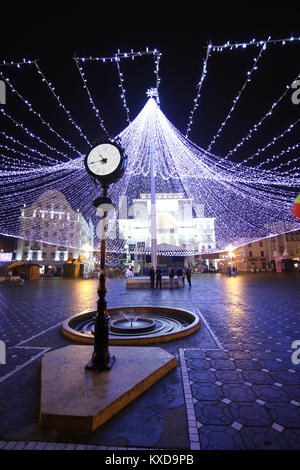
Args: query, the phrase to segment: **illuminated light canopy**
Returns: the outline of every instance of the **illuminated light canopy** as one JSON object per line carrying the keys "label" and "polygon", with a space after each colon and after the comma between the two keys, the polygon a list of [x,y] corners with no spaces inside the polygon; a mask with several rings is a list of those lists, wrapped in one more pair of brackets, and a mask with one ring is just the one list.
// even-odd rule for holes
{"label": "illuminated light canopy", "polygon": [[[108,58],[74,58],[92,110],[104,133],[108,135],[104,122],[85,77],[83,65],[88,60],[116,63],[121,93],[121,102],[126,112],[127,127],[114,137],[119,139],[128,157],[128,164],[124,177],[110,187],[110,196],[118,209],[109,223],[111,236],[108,242],[108,251],[122,253],[149,253],[149,248],[142,245],[131,246],[121,239],[116,221],[121,218],[131,217],[132,205],[141,193],[150,193],[150,153],[152,129],[154,136],[153,149],[157,193],[182,194],[193,201],[193,210],[196,217],[209,218],[215,220],[215,242],[211,244],[208,235],[203,246],[195,239],[177,245],[167,244],[158,247],[158,253],[170,255],[191,255],[225,250],[230,243],[232,247],[275,234],[299,229],[299,223],[289,212],[300,186],[299,157],[290,153],[298,150],[300,142],[285,144],[284,150],[264,158],[264,151],[291,133],[300,120],[293,123],[254,153],[246,155],[242,162],[236,163],[229,160],[235,149],[224,156],[215,155],[187,139],[192,122],[191,118],[185,136],[170,122],[159,107],[159,62],[161,54],[156,50],[139,52],[120,53]],[[6,81],[33,118],[39,120],[49,134],[55,136],[61,146],[55,147],[45,136],[41,137],[17,117],[13,117],[5,108],[0,108],[2,118],[7,120],[20,131],[17,137],[5,131],[0,131],[0,233],[11,236],[51,243],[51,236],[40,230],[38,222],[33,231],[28,228],[28,235],[19,233],[19,220],[22,208],[31,206],[47,189],[61,191],[75,212],[78,208],[86,221],[91,219],[96,229],[100,217],[91,204],[99,194],[99,189],[85,172],[82,153],[70,141],[54,129],[16,88],[11,81]],[[121,60],[136,59],[142,55],[153,55],[155,60],[155,86],[147,91],[148,99],[144,107],[134,119],[130,121],[129,110],[125,96],[124,79],[120,66]],[[90,141],[56,92],[54,87],[34,60],[24,64],[33,67],[68,120],[89,147]],[[207,76],[207,63],[212,51],[221,46],[210,46],[203,67],[203,73],[197,88],[197,97],[191,117],[196,109],[204,81]],[[253,41],[244,45],[261,47],[250,73],[254,72],[258,60],[268,42]],[[270,116],[269,112],[255,126],[256,130]],[[236,100],[223,123],[228,121],[235,108]],[[250,166],[249,162],[260,156],[259,164]],[[19,136],[21,132],[30,139],[31,145]],[[120,203],[120,198],[127,201],[126,211]],[[229,49],[236,47],[229,43],[221,47]],[[274,109],[287,91],[272,105]],[[279,157],[292,155],[283,162]],[[62,241],[67,233],[62,227]],[[242,143],[252,136],[251,130]],[[14,62],[9,66],[17,67],[20,63]],[[214,136],[219,139],[221,131]],[[45,214],[45,218],[54,219]],[[38,221],[38,213],[34,219]]]}

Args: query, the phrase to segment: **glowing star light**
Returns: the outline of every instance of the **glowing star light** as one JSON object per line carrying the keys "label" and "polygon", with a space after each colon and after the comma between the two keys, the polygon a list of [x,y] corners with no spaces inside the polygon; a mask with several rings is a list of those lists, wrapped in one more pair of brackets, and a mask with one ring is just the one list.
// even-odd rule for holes
{"label": "glowing star light", "polygon": [[151,88],[147,90],[146,94],[148,98],[155,98],[153,97],[157,98],[158,96],[158,92],[157,88]]}

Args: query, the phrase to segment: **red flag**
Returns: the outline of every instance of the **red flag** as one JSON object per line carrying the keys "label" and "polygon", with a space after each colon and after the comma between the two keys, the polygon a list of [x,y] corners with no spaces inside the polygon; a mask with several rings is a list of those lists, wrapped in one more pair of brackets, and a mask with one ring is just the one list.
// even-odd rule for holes
{"label": "red flag", "polygon": [[294,202],[291,209],[291,214],[295,216],[298,219],[300,219],[300,194],[299,194],[294,201]]}

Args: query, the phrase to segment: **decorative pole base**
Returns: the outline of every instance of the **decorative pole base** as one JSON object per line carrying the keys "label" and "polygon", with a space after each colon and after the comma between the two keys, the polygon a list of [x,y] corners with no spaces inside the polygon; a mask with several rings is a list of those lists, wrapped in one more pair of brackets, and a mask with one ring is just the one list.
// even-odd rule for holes
{"label": "decorative pole base", "polygon": [[41,363],[41,389],[39,423],[39,428],[67,431],[71,431],[72,435],[92,432],[115,415],[170,371],[176,367],[177,362],[175,357],[161,348],[153,347],[112,347],[112,355],[116,356],[118,360],[110,372],[86,372],[84,368],[92,354],[93,346],[72,345],[56,350],[50,351],[43,356]]}
{"label": "decorative pole base", "polygon": [[107,370],[111,370],[116,361],[116,357],[114,356],[112,356],[110,357],[108,362],[104,364],[102,362],[101,364],[96,362],[94,359],[93,355],[92,357],[85,367],[86,370],[100,370],[104,371]]}
{"label": "decorative pole base", "polygon": [[[101,245],[100,268],[99,282],[98,291],[97,314],[95,322],[94,341],[94,351],[90,360],[85,368],[86,370],[103,371],[110,371],[117,359],[113,356],[111,358],[109,351],[109,320],[110,318],[106,310],[106,302],[105,298],[106,294],[105,277],[106,245],[107,225],[105,225],[101,234]],[[107,196],[108,184],[102,184],[103,193],[102,197],[97,198],[94,202],[94,206],[98,208],[104,204],[112,204],[111,200]],[[105,219],[109,211],[103,209],[102,216]]]}

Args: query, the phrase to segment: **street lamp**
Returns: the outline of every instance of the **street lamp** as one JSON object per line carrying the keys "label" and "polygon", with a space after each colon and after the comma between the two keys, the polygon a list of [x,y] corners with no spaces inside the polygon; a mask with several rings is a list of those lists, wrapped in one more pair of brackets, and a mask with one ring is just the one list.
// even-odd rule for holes
{"label": "street lamp", "polygon": [[227,248],[228,252],[227,256],[230,261],[230,271],[232,275],[233,260],[234,262],[235,256],[235,252],[234,254],[232,245],[229,245]]}

